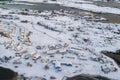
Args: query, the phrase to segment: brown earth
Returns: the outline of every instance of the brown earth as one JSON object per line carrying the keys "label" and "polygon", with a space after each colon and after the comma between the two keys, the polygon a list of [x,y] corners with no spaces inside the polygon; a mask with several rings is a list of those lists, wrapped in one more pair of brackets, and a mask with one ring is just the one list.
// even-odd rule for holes
{"label": "brown earth", "polygon": [[94,15],[102,17],[108,19],[104,21],[100,21],[102,22],[107,23],[120,23],[120,15],[113,14],[103,13],[94,13]]}

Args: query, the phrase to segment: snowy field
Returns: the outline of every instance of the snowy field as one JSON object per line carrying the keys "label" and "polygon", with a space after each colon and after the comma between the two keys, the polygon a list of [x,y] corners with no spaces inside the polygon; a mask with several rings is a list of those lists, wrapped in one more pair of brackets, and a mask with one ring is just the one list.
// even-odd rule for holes
{"label": "snowy field", "polygon": [[[81,13],[85,15],[82,16],[78,15],[74,15],[74,11],[67,11],[63,10],[57,11],[44,11],[39,13],[37,10],[20,10],[4,9],[0,9],[0,65],[14,70],[20,74],[22,74],[28,77],[37,76],[42,77],[48,80],[49,80],[54,77],[54,80],[62,80],[63,77],[66,76],[70,77],[75,75],[84,74],[99,75],[107,77],[113,79],[119,80],[120,78],[119,73],[120,75],[120,69],[114,61],[108,57],[102,54],[101,51],[106,50],[111,51],[115,51],[119,49],[120,43],[120,24],[94,22],[96,19],[92,13],[87,12]],[[97,20],[102,20],[105,18],[97,18]]]}

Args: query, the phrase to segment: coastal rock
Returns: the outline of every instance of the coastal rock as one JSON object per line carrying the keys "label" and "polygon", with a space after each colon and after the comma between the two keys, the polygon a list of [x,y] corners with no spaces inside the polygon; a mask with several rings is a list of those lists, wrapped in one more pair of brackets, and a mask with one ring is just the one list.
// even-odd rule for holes
{"label": "coastal rock", "polygon": [[11,69],[0,67],[0,80],[17,80],[16,77],[17,77],[17,73],[11,70]]}

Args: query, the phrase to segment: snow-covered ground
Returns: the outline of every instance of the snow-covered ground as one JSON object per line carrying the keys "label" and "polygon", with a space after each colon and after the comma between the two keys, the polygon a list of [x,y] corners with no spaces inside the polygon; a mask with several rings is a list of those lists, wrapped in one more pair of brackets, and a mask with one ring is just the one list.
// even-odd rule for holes
{"label": "snow-covered ground", "polygon": [[119,8],[105,7],[98,6],[94,4],[92,4],[94,3],[90,1],[78,0],[54,0],[56,1],[52,0],[14,0],[17,1],[21,1],[34,2],[47,3],[52,3],[59,4],[63,6],[72,7],[84,10],[96,12],[105,13],[119,14],[120,14],[120,9]]}
{"label": "snow-covered ground", "polygon": [[53,76],[58,80],[63,80],[61,79],[65,76],[72,76],[84,73],[84,74],[88,74],[105,76],[110,78],[119,80],[120,78],[119,73],[120,75],[120,69],[115,62],[111,59],[100,53],[103,50],[114,51],[119,49],[120,43],[120,24],[104,23],[97,22],[91,21],[86,21],[89,20],[95,20],[92,13],[84,13],[83,12],[84,16],[74,15],[74,12],[64,11],[63,10],[57,11],[44,11],[39,13],[37,10],[20,10],[4,9],[0,9],[0,62],[0,66],[2,66],[7,67],[16,71],[20,74],[23,74],[28,77],[33,76],[37,76],[47,78],[45,79],[50,80],[50,77]]}

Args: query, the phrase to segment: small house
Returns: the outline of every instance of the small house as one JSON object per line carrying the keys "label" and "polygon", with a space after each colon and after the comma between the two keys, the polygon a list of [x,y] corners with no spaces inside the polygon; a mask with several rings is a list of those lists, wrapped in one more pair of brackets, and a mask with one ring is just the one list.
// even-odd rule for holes
{"label": "small house", "polygon": [[44,58],[40,60],[44,63],[48,63],[49,62],[49,58]]}
{"label": "small house", "polygon": [[59,49],[63,47],[61,44],[57,44],[56,47],[56,49]]}
{"label": "small house", "polygon": [[68,47],[69,45],[70,44],[64,43],[64,48]]}
{"label": "small house", "polygon": [[21,45],[18,45],[16,48],[17,51],[21,51],[23,49]]}
{"label": "small house", "polygon": [[37,60],[41,58],[42,57],[38,54],[34,54],[36,55],[33,55],[33,60]]}
{"label": "small house", "polygon": [[37,51],[34,51],[30,53],[31,56],[35,56],[33,55],[37,54]]}
{"label": "small house", "polygon": [[74,31],[74,27],[68,27],[68,31]]}
{"label": "small house", "polygon": [[27,49],[23,49],[18,52],[22,54],[24,53],[27,53],[28,52]]}
{"label": "small house", "polygon": [[61,65],[70,66],[72,66],[72,63],[68,62],[70,63],[66,62],[62,62]]}
{"label": "small house", "polygon": [[56,49],[56,45],[54,44],[50,45],[48,45],[49,50],[53,50]]}
{"label": "small house", "polygon": [[61,67],[61,63],[55,60],[56,61],[52,61],[52,63],[54,67],[57,71],[62,71]]}
{"label": "small house", "polygon": [[64,54],[65,54],[67,50],[65,49],[67,48],[61,48],[63,49],[59,49],[58,52]]}
{"label": "small house", "polygon": [[58,51],[56,50],[48,50],[47,53],[49,55],[54,54]]}

